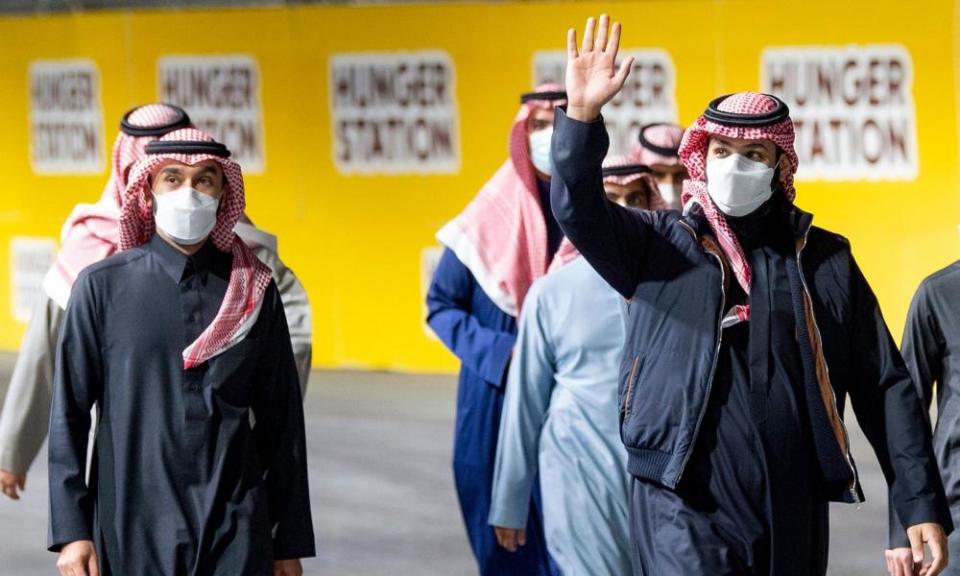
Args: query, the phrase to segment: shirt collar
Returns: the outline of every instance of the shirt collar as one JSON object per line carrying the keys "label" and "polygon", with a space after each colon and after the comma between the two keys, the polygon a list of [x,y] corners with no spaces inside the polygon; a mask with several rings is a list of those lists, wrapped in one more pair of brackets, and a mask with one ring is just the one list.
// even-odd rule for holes
{"label": "shirt collar", "polygon": [[174,281],[179,283],[184,277],[190,262],[192,271],[205,271],[213,273],[225,279],[229,279],[233,255],[219,251],[209,239],[196,253],[190,256],[184,254],[171,245],[158,234],[154,234],[147,246],[148,250],[156,256],[162,268]]}

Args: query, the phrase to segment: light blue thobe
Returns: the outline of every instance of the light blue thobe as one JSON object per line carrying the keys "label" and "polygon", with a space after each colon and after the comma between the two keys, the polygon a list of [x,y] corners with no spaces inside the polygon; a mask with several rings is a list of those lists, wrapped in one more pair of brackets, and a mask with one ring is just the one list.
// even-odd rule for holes
{"label": "light blue thobe", "polygon": [[565,576],[588,575],[620,575],[630,573],[628,506],[629,484],[625,451],[619,436],[618,399],[618,372],[624,337],[622,298],[581,258],[537,281],[526,296],[503,407],[489,520],[491,525],[518,528],[526,526],[530,494],[539,470],[547,548]]}

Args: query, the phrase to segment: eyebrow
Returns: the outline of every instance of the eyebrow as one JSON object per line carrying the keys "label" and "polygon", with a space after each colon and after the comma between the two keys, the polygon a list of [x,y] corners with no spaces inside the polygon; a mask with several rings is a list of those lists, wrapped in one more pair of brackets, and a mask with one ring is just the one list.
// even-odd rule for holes
{"label": "eyebrow", "polygon": [[[769,151],[762,143],[758,142],[750,142],[743,145],[743,148],[750,149],[759,149],[765,151]],[[721,138],[716,138],[717,142],[721,145],[731,147],[734,145],[728,140]]]}
{"label": "eyebrow", "polygon": [[167,174],[182,175],[182,170],[178,167],[164,167],[160,173],[163,174]]}
{"label": "eyebrow", "polygon": [[208,165],[208,166],[201,167],[200,174],[211,174],[215,175],[219,174],[219,172],[216,167]]}

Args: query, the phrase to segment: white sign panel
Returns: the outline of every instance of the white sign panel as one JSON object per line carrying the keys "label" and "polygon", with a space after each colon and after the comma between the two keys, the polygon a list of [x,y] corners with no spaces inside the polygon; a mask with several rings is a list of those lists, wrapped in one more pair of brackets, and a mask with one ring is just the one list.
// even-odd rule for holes
{"label": "white sign panel", "polygon": [[55,240],[51,238],[35,237],[13,237],[10,242],[11,311],[16,320],[24,323],[28,322],[32,312],[44,293],[42,286],[45,275],[54,262],[57,246]]}
{"label": "white sign panel", "polygon": [[[638,141],[640,128],[647,124],[661,122],[675,123],[678,117],[675,93],[676,75],[672,59],[666,51],[658,49],[632,49],[620,51],[620,59],[633,56],[635,62],[623,89],[602,111],[610,139],[610,154],[627,154]],[[548,81],[563,85],[567,54],[563,51],[542,51],[534,54],[533,63],[533,82],[535,86]]]}
{"label": "white sign panel", "polygon": [[453,173],[459,170],[459,137],[454,64],[448,53],[441,51],[418,51],[414,52],[372,52],[335,54],[329,61],[329,82],[334,162],[341,174]]}
{"label": "white sign panel", "polygon": [[911,54],[901,45],[778,47],[763,50],[761,66],[761,89],[783,99],[790,107],[797,133],[796,145],[800,161],[799,180],[909,180],[917,177],[919,161],[913,93],[913,68]]}
{"label": "white sign panel", "polygon": [[32,62],[29,67],[30,137],[30,158],[33,171],[38,174],[79,174],[100,173],[104,167],[103,120],[99,71],[94,61],[83,59],[70,60],[42,60]]}
{"label": "white sign panel", "polygon": [[225,55],[221,56],[170,56],[161,58],[158,63],[158,91],[160,100],[182,107],[187,111],[196,127],[208,133],[216,140],[226,145],[245,173],[262,173],[265,168],[265,150],[261,103],[260,75],[256,59],[246,55]]}

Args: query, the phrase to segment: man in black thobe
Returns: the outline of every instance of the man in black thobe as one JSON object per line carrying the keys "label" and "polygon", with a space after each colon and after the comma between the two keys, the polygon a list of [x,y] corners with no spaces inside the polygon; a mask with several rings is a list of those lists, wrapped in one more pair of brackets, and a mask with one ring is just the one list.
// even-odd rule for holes
{"label": "man in black thobe", "polygon": [[860,502],[863,498],[842,417],[847,393],[890,485],[890,501],[921,561],[925,542],[934,557],[922,574],[937,575],[947,563],[946,533],[953,529],[929,436],[909,375],[883,321],[879,307],[844,238],[811,225],[812,216],[793,205],[797,159],[788,107],[774,96],[747,92],[718,97],[685,135],[679,153],[690,175],[683,192],[684,213],[631,210],[605,200],[600,166],[609,144],[599,110],[622,88],[633,59],[615,65],[620,31],[616,23],[608,40],[608,19],[603,15],[594,40],[594,20],[588,20],[581,54],[572,30],[568,33],[567,111],[558,110],[553,139],[552,208],[566,235],[603,278],[629,301],[627,337],[621,373],[620,402],[621,431],[632,476],[631,519],[635,574],[651,576],[720,575],[821,575],[827,573],[828,501]]}
{"label": "man in black thobe", "polygon": [[[59,346],[50,429],[50,550],[61,553],[58,567],[63,575],[300,575],[299,559],[314,555],[300,386],[281,300],[268,271],[231,231],[244,208],[242,175],[226,149],[201,132],[183,128],[148,146],[146,157],[134,167],[121,209],[121,252],[87,268],[78,279],[70,297]],[[87,440],[93,406],[98,418],[92,464],[86,479]]]}
{"label": "man in black thobe", "polygon": [[[954,522],[960,522],[960,464],[957,459],[960,454],[960,347],[960,260],[926,277],[917,289],[910,306],[901,343],[901,350],[926,414],[935,401],[937,408],[933,439],[934,448]],[[891,549],[887,553],[887,562],[892,568],[899,559],[910,554],[909,543],[903,537],[903,526],[896,514],[891,514]],[[950,536],[948,544],[950,555],[956,558],[960,553],[960,534],[954,532]],[[960,575],[960,562],[952,564],[944,573],[953,576]],[[917,421],[917,426],[927,426],[927,421]],[[892,569],[893,576],[900,576]]]}

